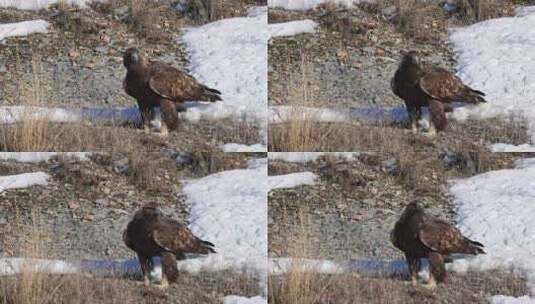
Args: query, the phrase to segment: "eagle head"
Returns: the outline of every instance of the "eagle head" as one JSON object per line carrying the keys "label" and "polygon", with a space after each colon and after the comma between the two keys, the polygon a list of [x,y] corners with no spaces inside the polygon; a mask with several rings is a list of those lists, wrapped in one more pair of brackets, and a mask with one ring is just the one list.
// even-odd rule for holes
{"label": "eagle head", "polygon": [[420,66],[420,61],[418,55],[416,51],[411,50],[411,51],[404,53],[403,54],[403,58],[401,62],[402,65],[405,66],[409,67],[410,66]]}
{"label": "eagle head", "polygon": [[408,217],[415,213],[423,210],[423,209],[419,203],[417,202],[419,201],[412,201],[406,206],[402,215]]}
{"label": "eagle head", "polygon": [[125,52],[123,58],[123,63],[126,68],[129,68],[130,66],[139,64],[142,60],[142,57],[138,49],[134,47],[130,48],[128,48]]}

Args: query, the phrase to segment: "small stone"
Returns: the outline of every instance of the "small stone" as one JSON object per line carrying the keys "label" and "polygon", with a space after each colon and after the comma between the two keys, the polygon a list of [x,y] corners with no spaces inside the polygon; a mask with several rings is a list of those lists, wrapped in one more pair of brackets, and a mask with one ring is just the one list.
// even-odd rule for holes
{"label": "small stone", "polygon": [[390,174],[395,172],[398,168],[398,163],[397,159],[393,158],[391,158],[382,162],[382,166],[386,172],[390,173]]}
{"label": "small stone", "polygon": [[102,208],[108,206],[109,202],[110,201],[106,198],[95,199],[95,204],[98,208]]}

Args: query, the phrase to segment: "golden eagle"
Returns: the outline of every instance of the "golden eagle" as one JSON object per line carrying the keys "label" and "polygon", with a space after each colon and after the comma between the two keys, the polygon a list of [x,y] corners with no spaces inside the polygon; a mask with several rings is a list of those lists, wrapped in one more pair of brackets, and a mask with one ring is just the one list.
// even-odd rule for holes
{"label": "golden eagle", "polygon": [[123,85],[125,92],[136,99],[140,110],[144,128],[148,130],[150,121],[154,118],[154,108],[160,107],[166,127],[160,132],[165,135],[168,130],[176,130],[178,126],[178,120],[177,111],[185,111],[186,109],[182,103],[186,101],[208,101],[213,102],[221,100],[220,91],[208,87],[196,81],[196,79],[173,67],[161,62],[155,61],[150,61],[140,54],[137,48],[128,48],[124,54],[123,63],[127,70]]}
{"label": "golden eagle", "polygon": [[487,102],[484,98],[485,94],[481,91],[475,90],[466,85],[456,76],[452,73],[442,68],[433,66],[425,67],[420,63],[416,51],[410,51],[404,55],[394,76],[391,82],[391,87],[394,94],[404,100],[407,109],[412,130],[415,134],[417,131],[417,125],[421,115],[421,107],[428,107],[431,115],[432,125],[429,131],[429,135],[434,135],[436,130],[440,131],[445,129],[447,125],[447,120],[445,112],[451,112],[452,109],[449,103],[454,102],[463,102],[475,104]]}
{"label": "golden eagle", "polygon": [[444,221],[429,215],[425,213],[422,207],[416,202],[410,202],[406,207],[400,218],[396,223],[394,228],[391,232],[391,241],[395,247],[404,252],[411,276],[413,286],[417,285],[417,276],[421,266],[420,259],[425,258],[429,260],[431,276],[427,286],[432,288],[436,286],[436,282],[444,282],[446,278],[446,271],[444,261],[444,256],[448,256],[455,253],[476,255],[485,253],[483,250],[484,245],[478,242],[469,239],[462,235],[460,231],[452,225]]}
{"label": "golden eagle", "polygon": [[165,289],[168,285],[168,282],[175,282],[178,275],[177,260],[185,259],[185,253],[207,254],[211,253],[215,253],[214,244],[202,240],[197,237],[184,225],[174,220],[166,217],[153,203],[143,207],[135,213],[133,219],[128,223],[127,227],[123,233],[123,240],[127,247],[136,252],[142,269],[145,285],[149,285],[149,275],[153,266],[152,258],[160,255],[162,263],[162,281],[160,286]]}

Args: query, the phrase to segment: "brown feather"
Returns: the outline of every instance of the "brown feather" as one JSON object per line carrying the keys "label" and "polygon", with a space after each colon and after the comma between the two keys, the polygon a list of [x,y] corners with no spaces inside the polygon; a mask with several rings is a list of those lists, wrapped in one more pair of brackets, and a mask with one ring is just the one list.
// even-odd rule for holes
{"label": "brown feather", "polygon": [[[473,89],[467,86],[454,74],[440,67],[425,67],[421,65],[415,52],[409,52],[403,56],[402,60],[391,82],[391,86],[393,93],[404,100],[412,124],[420,118],[420,107],[431,107],[431,102],[447,103],[460,101],[470,103],[477,103],[486,102],[483,97],[484,93]],[[450,112],[452,108],[435,104],[431,110],[434,118],[433,122],[437,130],[443,130],[447,125],[447,120],[444,112]]]}
{"label": "brown feather", "polygon": [[[136,99],[139,108],[142,115],[143,124],[148,125],[153,115],[152,113],[154,108],[159,107],[165,102],[182,103],[186,101],[208,101],[213,102],[221,100],[220,92],[197,82],[195,78],[171,66],[161,62],[156,61],[152,62],[140,54],[138,50],[134,48],[130,48],[125,52],[123,62],[127,70],[126,76],[123,82],[123,87],[126,93]],[[175,116],[178,114],[168,111],[166,121],[174,125],[167,125],[170,130],[176,129],[177,121],[169,115]],[[182,105],[177,109],[186,110]],[[170,110],[171,106],[166,104],[167,109]]]}
{"label": "brown feather", "polygon": [[[484,253],[482,244],[471,240],[467,238],[454,226],[444,221],[429,215],[424,212],[417,202],[411,202],[405,209],[391,233],[391,240],[394,246],[404,252],[410,267],[414,259],[424,258],[435,259],[437,275],[442,272],[443,257],[437,257],[436,255],[445,256],[456,253],[471,254],[477,254]],[[442,281],[445,275],[440,274],[439,277],[435,277],[438,281]]]}
{"label": "brown feather", "polygon": [[[128,224],[126,229],[123,234],[123,240],[128,247],[137,253],[142,265],[147,265],[145,259],[150,259],[156,256],[160,256],[170,263],[170,258],[166,254],[171,254],[176,260],[176,257],[183,259],[185,253],[189,253],[206,254],[215,252],[211,243],[202,240],[198,238],[184,225],[162,214],[159,209],[154,206],[145,206],[136,212],[133,218]],[[168,270],[171,274],[175,269],[166,269],[164,264],[164,272]],[[146,273],[146,266],[142,269]]]}

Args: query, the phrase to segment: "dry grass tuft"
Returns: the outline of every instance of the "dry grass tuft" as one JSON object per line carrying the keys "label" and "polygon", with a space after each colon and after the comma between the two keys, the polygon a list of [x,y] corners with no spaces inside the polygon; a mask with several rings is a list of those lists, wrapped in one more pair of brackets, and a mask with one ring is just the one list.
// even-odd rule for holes
{"label": "dry grass tuft", "polygon": [[156,35],[159,31],[159,27],[162,21],[162,16],[159,11],[160,11],[160,7],[157,2],[142,0],[126,0],[126,5],[128,6],[130,19],[129,20],[132,30],[138,33],[144,37],[152,36]]}
{"label": "dry grass tuft", "polygon": [[33,77],[30,84],[21,83],[19,89],[19,96],[21,104],[29,107],[20,113],[21,121],[11,126],[0,123],[0,150],[5,151],[46,151],[51,148],[49,140],[58,135],[49,133],[48,120],[44,115],[35,115],[35,111],[32,110],[31,106],[38,106],[42,104],[43,88],[42,88],[39,76],[42,70],[40,57],[36,55],[32,57],[31,65]]}
{"label": "dry grass tuft", "polygon": [[145,190],[157,193],[171,193],[174,189],[166,181],[174,179],[175,175],[174,176],[176,166],[175,162],[169,158],[155,153],[141,153],[135,149],[127,153],[128,163],[127,169],[125,173],[131,181],[134,184]]}
{"label": "dry grass tuft", "polygon": [[509,0],[458,0],[459,12],[460,16],[464,22],[469,24],[481,21],[505,16],[510,15],[512,11],[513,1]]}

